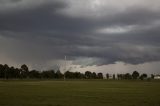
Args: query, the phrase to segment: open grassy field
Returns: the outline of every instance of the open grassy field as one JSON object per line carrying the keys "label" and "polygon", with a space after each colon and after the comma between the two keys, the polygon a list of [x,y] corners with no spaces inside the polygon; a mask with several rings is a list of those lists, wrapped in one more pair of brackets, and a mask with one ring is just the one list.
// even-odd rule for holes
{"label": "open grassy field", "polygon": [[0,81],[0,106],[160,106],[160,82],[158,81],[153,81],[149,82],[145,81],[111,81],[101,80],[97,81],[96,80],[92,81]]}

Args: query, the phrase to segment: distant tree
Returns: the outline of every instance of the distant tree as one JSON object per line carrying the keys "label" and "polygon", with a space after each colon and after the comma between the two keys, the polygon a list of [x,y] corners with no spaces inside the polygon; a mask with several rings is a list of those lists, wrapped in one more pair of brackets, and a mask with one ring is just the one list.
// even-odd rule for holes
{"label": "distant tree", "polygon": [[92,77],[92,73],[90,71],[86,71],[85,73],[85,77],[88,79],[91,79]]}
{"label": "distant tree", "polygon": [[124,76],[124,79],[132,79],[132,75],[130,73],[126,73]]}
{"label": "distant tree", "polygon": [[67,71],[63,74],[65,74],[65,78],[70,79],[80,79],[84,77],[83,74],[82,74],[79,72],[73,72]]}
{"label": "distant tree", "polygon": [[10,67],[6,64],[4,65],[0,64],[0,78],[6,78],[4,79],[15,78],[20,78],[20,76],[19,69],[17,68],[12,67],[14,66]]}
{"label": "distant tree", "polygon": [[135,79],[137,79],[139,77],[139,73],[136,71],[135,70],[132,74],[132,78]]}
{"label": "distant tree", "polygon": [[125,79],[125,74],[117,74],[117,78],[120,80]]}
{"label": "distant tree", "polygon": [[57,76],[54,70],[46,70],[48,71],[44,71],[41,73],[41,77],[44,78],[48,79],[59,78],[59,74],[61,73],[57,73]]}
{"label": "distant tree", "polygon": [[85,79],[86,78],[85,75],[86,74],[80,73],[81,74],[81,78]]}
{"label": "distant tree", "polygon": [[117,74],[117,79],[120,80],[121,79],[120,74]]}
{"label": "distant tree", "polygon": [[83,77],[81,73],[79,72],[74,72],[74,78],[77,79],[82,79]]}
{"label": "distant tree", "polygon": [[64,78],[64,75],[60,72],[62,71],[58,70],[57,71],[55,74],[55,78],[60,79]]}
{"label": "distant tree", "polygon": [[97,78],[97,75],[94,71],[92,74],[92,78],[95,79]]}
{"label": "distant tree", "polygon": [[106,77],[106,79],[109,79],[109,74],[107,72]]}
{"label": "distant tree", "polygon": [[15,78],[20,78],[21,77],[20,72],[21,70],[17,68],[15,68]]}
{"label": "distant tree", "polygon": [[70,79],[72,79],[74,76],[72,72],[68,71],[67,71],[63,74],[65,74],[65,78]]}
{"label": "distant tree", "polygon": [[115,74],[113,74],[113,78],[115,81],[116,77],[115,79]]}
{"label": "distant tree", "polygon": [[4,78],[7,79],[9,78],[9,67],[6,63],[4,66],[4,74],[5,74]]}
{"label": "distant tree", "polygon": [[154,75],[152,73],[151,75],[151,79],[154,79]]}
{"label": "distant tree", "polygon": [[21,71],[22,69],[21,74],[22,78],[27,78],[29,73],[29,69],[28,69],[27,65],[23,64],[21,67]]}
{"label": "distant tree", "polygon": [[146,75],[145,73],[141,75],[140,78],[142,80],[147,79],[147,73]]}
{"label": "distant tree", "polygon": [[1,63],[0,65],[0,78],[5,78],[5,69],[3,65]]}
{"label": "distant tree", "polygon": [[29,71],[29,70],[27,66],[28,65],[23,64],[21,67],[21,69],[27,72]]}
{"label": "distant tree", "polygon": [[13,66],[9,68],[9,70],[8,77],[11,78],[15,78],[16,77],[15,73],[16,75],[15,70],[15,68]]}
{"label": "distant tree", "polygon": [[99,79],[103,79],[103,73],[98,73],[97,75]]}
{"label": "distant tree", "polygon": [[46,79],[50,78],[50,74],[46,71],[42,71],[41,76],[41,78]]}
{"label": "distant tree", "polygon": [[[55,70],[49,70],[50,75],[51,73],[51,78],[55,78],[56,75]],[[61,72],[59,73],[63,74]],[[62,76],[63,76],[64,75],[62,75]]]}
{"label": "distant tree", "polygon": [[34,70],[33,70],[29,72],[29,78],[40,78],[40,73],[38,71]]}

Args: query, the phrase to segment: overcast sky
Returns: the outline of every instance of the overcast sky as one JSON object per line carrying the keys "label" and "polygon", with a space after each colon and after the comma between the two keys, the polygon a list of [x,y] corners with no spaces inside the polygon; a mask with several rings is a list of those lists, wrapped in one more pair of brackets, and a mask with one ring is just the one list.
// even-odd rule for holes
{"label": "overcast sky", "polygon": [[131,72],[135,70],[146,73],[160,73],[160,0],[0,0],[0,64],[8,64],[17,67],[24,63],[28,65],[32,69],[37,69],[39,70],[55,68],[56,65],[65,66],[63,61],[65,54],[67,57],[68,69],[72,71],[88,71],[86,70],[108,73],[106,72],[114,73]]}

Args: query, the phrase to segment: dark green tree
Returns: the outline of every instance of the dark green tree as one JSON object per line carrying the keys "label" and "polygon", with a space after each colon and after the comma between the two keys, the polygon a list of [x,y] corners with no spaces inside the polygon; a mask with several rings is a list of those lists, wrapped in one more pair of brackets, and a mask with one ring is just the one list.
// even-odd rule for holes
{"label": "dark green tree", "polygon": [[138,79],[139,75],[140,74],[136,71],[135,70],[132,74],[132,78],[134,79]]}
{"label": "dark green tree", "polygon": [[147,79],[147,74],[143,73],[140,77],[141,80]]}
{"label": "dark green tree", "polygon": [[113,74],[113,80],[117,79],[115,78],[115,74]]}
{"label": "dark green tree", "polygon": [[109,79],[109,74],[107,72],[106,77],[106,79]]}
{"label": "dark green tree", "polygon": [[74,78],[74,74],[72,72],[68,71],[67,71],[63,74],[65,74],[65,78],[69,79],[73,79]]}
{"label": "dark green tree", "polygon": [[29,78],[41,78],[40,73],[38,71],[34,70],[33,70],[29,72]]}
{"label": "dark green tree", "polygon": [[4,78],[7,79],[9,78],[9,67],[6,63],[4,66],[4,76],[5,74]]}
{"label": "dark green tree", "polygon": [[1,63],[0,66],[0,78],[5,78],[5,68]]}
{"label": "dark green tree", "polygon": [[58,70],[57,71],[55,74],[55,78],[60,79],[64,78],[64,75],[60,72],[62,71]]}
{"label": "dark green tree", "polygon": [[43,71],[41,74],[42,79],[43,78],[50,79],[58,78],[60,77],[56,76],[56,74],[54,70],[49,70],[47,71]]}
{"label": "dark green tree", "polygon": [[126,73],[124,76],[124,79],[129,79],[127,80],[132,79],[132,75],[130,73]]}
{"label": "dark green tree", "polygon": [[94,71],[92,74],[92,78],[95,79],[97,78],[97,75]]}
{"label": "dark green tree", "polygon": [[99,73],[97,74],[98,78],[99,79],[103,79],[103,73]]}
{"label": "dark green tree", "polygon": [[74,79],[81,79],[82,77],[81,73],[79,72],[74,72]]}
{"label": "dark green tree", "polygon": [[21,67],[22,70],[28,72],[29,70],[27,65],[23,64]]}
{"label": "dark green tree", "polygon": [[85,74],[86,79],[91,79],[92,77],[92,73],[90,71],[86,71]]}
{"label": "dark green tree", "polygon": [[151,75],[151,79],[154,79],[154,75],[152,73]]}
{"label": "dark green tree", "polygon": [[22,78],[27,78],[29,74],[29,70],[27,66],[28,65],[23,64],[21,67],[21,71],[22,69],[21,74]]}

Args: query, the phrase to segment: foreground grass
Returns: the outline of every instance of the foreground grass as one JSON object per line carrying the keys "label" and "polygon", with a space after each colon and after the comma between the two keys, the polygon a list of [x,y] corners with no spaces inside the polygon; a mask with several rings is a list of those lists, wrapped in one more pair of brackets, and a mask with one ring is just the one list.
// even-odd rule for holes
{"label": "foreground grass", "polygon": [[160,106],[160,82],[156,81],[147,82],[143,81],[98,81],[94,80],[96,81],[0,81],[0,106]]}

